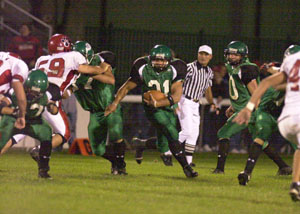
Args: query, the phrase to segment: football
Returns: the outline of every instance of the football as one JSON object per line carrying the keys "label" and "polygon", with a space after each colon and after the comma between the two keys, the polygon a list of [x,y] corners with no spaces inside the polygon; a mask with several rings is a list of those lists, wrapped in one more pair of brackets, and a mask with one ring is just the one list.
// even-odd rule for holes
{"label": "football", "polygon": [[150,100],[150,93],[156,101],[163,99],[166,97],[165,94],[164,94],[161,92],[157,90],[152,90],[145,92],[143,95],[144,99],[149,100]]}

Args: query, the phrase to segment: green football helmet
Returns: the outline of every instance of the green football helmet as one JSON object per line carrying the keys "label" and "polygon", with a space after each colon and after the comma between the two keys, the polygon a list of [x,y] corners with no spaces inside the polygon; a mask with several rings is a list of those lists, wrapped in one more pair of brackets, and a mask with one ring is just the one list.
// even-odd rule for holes
{"label": "green football helmet", "polygon": [[93,60],[94,56],[94,52],[91,46],[88,42],[84,41],[77,41],[76,43],[75,41],[75,45],[74,43],[72,49],[73,51],[77,51],[80,52],[87,60],[89,65],[92,60]]}
{"label": "green football helmet", "polygon": [[[170,48],[164,45],[156,45],[151,49],[150,54],[150,65],[157,71],[162,71],[166,69],[169,66],[172,59],[172,55],[171,50]],[[153,61],[160,61],[158,60],[165,61],[166,61],[166,63],[158,64]]]}
{"label": "green football helmet", "polygon": [[284,54],[284,58],[286,58],[286,57],[296,53],[300,51],[300,46],[298,45],[291,45],[285,50]]}
{"label": "green football helmet", "polygon": [[[238,64],[246,58],[247,58],[248,52],[248,48],[246,44],[242,42],[238,41],[233,41],[229,43],[225,49],[224,52],[225,57],[228,62],[233,65],[236,64]],[[242,57],[241,61],[237,62],[229,62],[228,57],[229,54],[240,54]]]}
{"label": "green football helmet", "polygon": [[32,70],[29,74],[24,84],[24,88],[26,92],[27,97],[29,97],[29,99],[33,99],[41,97],[45,93],[47,89],[49,84],[47,75],[41,70],[37,69],[38,70]]}

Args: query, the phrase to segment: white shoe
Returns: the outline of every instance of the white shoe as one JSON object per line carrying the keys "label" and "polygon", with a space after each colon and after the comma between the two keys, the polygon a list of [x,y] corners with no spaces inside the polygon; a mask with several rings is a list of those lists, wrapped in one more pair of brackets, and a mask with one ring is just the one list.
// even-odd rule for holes
{"label": "white shoe", "polygon": [[206,144],[202,147],[204,153],[205,152],[212,152],[212,149],[208,146],[210,145]]}

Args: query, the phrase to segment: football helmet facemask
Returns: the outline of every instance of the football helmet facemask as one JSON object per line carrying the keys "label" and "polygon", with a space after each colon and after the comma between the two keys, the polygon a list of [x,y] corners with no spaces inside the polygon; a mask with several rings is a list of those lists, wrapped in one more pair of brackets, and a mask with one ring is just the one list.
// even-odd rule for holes
{"label": "football helmet facemask", "polygon": [[[248,53],[248,48],[246,44],[242,42],[238,41],[231,41],[227,46],[224,51],[224,54],[225,58],[229,64],[233,65],[237,65],[241,63],[246,57],[247,59]],[[234,61],[230,60],[228,56],[230,54],[237,54],[241,55],[241,60],[237,61]]]}

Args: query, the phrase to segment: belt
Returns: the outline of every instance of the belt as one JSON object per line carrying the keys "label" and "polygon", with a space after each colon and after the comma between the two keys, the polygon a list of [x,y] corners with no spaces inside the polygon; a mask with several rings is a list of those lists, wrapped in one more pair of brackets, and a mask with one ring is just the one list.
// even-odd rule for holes
{"label": "belt", "polygon": [[189,96],[184,95],[184,97],[194,102],[198,103],[199,101],[200,100],[194,99]]}

